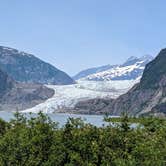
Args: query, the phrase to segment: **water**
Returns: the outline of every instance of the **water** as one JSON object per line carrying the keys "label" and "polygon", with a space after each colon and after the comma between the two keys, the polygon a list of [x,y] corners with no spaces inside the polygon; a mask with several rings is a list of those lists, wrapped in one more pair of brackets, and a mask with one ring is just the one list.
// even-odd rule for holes
{"label": "water", "polygon": [[[66,123],[68,118],[70,117],[75,118],[80,118],[86,122],[87,123],[89,123],[98,127],[102,127],[104,125],[109,124],[103,121],[103,117],[104,119],[103,115],[81,115],[75,114],[59,113],[48,113],[50,114],[46,114],[53,120],[51,121],[58,122],[60,127],[61,127]],[[10,121],[10,120],[15,117],[14,116],[12,112],[7,112],[1,111],[0,114],[0,118],[1,118],[6,121]],[[25,116],[29,117],[29,114],[25,114]],[[32,114],[32,116],[36,116],[38,114]]]}

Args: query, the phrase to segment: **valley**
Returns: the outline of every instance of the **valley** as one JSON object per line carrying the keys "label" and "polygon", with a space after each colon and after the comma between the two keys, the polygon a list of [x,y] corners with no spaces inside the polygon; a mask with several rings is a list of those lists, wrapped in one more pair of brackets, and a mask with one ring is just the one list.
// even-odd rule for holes
{"label": "valley", "polygon": [[21,111],[23,112],[30,112],[37,113],[40,111],[47,113],[60,112],[70,112],[79,101],[84,101],[89,99],[100,98],[114,98],[114,99],[128,91],[135,83],[139,82],[139,80],[127,80],[123,81],[104,81],[100,82],[94,81],[78,81],[77,84],[69,85],[48,85],[46,86],[54,90],[54,96],[50,98],[44,102],[32,108]]}
{"label": "valley", "polygon": [[106,114],[120,116],[126,110],[130,115],[139,116],[149,114],[165,116],[165,69],[165,61],[166,49],[162,49],[159,53],[157,57],[146,55],[139,57],[132,56],[123,63],[118,65],[107,65],[86,69],[80,72],[73,77],[70,76],[50,64],[43,61],[31,54],[8,47],[0,46],[0,63],[1,75],[0,79],[2,83],[0,91],[1,96],[0,101],[0,111],[19,111],[25,113],[31,112],[36,113],[42,112],[45,113],[63,113],[86,114]]}
{"label": "valley", "polygon": [[0,18],[1,22],[0,31],[0,166],[166,166],[166,32],[166,13],[165,9],[166,1],[126,1],[115,1],[111,0],[101,1],[94,0],[52,1],[31,0],[25,1],[7,1],[1,1],[0,10]]}

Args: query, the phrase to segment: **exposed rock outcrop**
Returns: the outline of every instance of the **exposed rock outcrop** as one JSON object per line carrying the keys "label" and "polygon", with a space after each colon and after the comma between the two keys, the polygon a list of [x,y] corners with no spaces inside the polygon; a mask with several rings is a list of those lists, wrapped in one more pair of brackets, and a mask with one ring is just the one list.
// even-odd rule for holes
{"label": "exposed rock outcrop", "polygon": [[[159,114],[166,115],[166,49],[163,49],[154,60],[147,64],[143,73],[140,83],[137,84],[125,94],[121,96],[114,100],[110,99],[107,103],[103,108],[97,110],[97,112],[104,113],[108,113],[112,115],[121,115],[122,112],[128,112],[129,115],[139,116],[152,114],[159,115]],[[84,106],[84,113],[88,113],[90,111],[88,110],[92,108],[92,105],[89,105],[89,107],[85,108]],[[97,107],[96,103],[90,101],[94,104],[93,107]],[[87,105],[88,105],[89,101],[86,101]],[[76,111],[79,112],[79,109]],[[80,108],[81,112],[83,111]]]}
{"label": "exposed rock outcrop", "polygon": [[42,102],[53,96],[54,92],[53,90],[46,87],[42,85],[38,84],[30,84],[20,83],[16,82],[11,78],[4,72],[1,69],[0,71],[0,111],[13,111],[20,110],[32,107]]}

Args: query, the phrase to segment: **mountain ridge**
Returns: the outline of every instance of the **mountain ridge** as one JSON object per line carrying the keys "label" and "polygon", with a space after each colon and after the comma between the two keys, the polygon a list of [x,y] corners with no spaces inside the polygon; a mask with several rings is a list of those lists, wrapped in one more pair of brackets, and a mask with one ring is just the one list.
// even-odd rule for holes
{"label": "mountain ridge", "polygon": [[[78,78],[81,80],[96,81],[102,81],[119,80],[128,80],[140,78],[142,74],[145,66],[145,65],[153,59],[153,57],[149,55],[146,55],[138,58],[133,56],[127,59],[127,61],[120,65],[106,65],[109,67],[99,71],[96,69],[100,69],[102,67],[88,69],[81,72],[77,75],[76,75],[75,79]],[[89,74],[88,74],[87,70],[90,70]],[[95,69],[94,71],[93,73],[93,69]]]}
{"label": "mountain ridge", "polygon": [[0,65],[3,70],[11,77],[15,80],[20,82],[31,83],[53,84],[62,85],[72,84],[75,83],[73,79],[64,72],[58,69],[52,65],[48,63],[47,63],[31,54],[26,53],[13,48],[8,47],[0,46]]}
{"label": "mountain ridge", "polygon": [[112,65],[108,64],[109,65],[105,65],[97,67],[89,68],[81,71],[77,74],[74,76],[73,77],[74,80],[78,80],[91,74],[92,74],[104,71],[109,69],[113,67],[113,66],[117,66],[116,65]]}

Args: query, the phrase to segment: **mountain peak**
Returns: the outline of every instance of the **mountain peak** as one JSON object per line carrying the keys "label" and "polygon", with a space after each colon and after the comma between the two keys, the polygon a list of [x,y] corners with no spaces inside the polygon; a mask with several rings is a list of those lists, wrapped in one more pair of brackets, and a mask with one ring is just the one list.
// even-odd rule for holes
{"label": "mountain peak", "polygon": [[0,53],[5,55],[12,56],[17,56],[15,55],[20,56],[35,57],[31,54],[27,53],[23,51],[20,51],[16,49],[9,47],[4,46],[0,46]]}
{"label": "mountain peak", "polygon": [[62,85],[66,84],[70,84],[74,83],[73,79],[64,72],[58,69],[52,65],[43,61],[31,54],[26,53],[22,51],[8,47],[0,46],[0,65],[3,70],[11,77],[15,80],[21,82],[35,83],[50,84],[62,84]]}
{"label": "mountain peak", "polygon": [[[89,73],[88,69],[79,73],[79,78],[76,79],[79,79],[91,81],[101,81],[118,80],[131,80],[140,78],[142,75],[145,65],[152,60],[153,57],[149,55],[145,55],[140,58],[133,56],[132,56],[129,58],[127,60],[124,64],[120,65],[114,65],[102,68],[104,67],[102,66],[94,69],[93,67],[90,71]],[[85,72],[85,71],[86,71],[86,75]]]}

